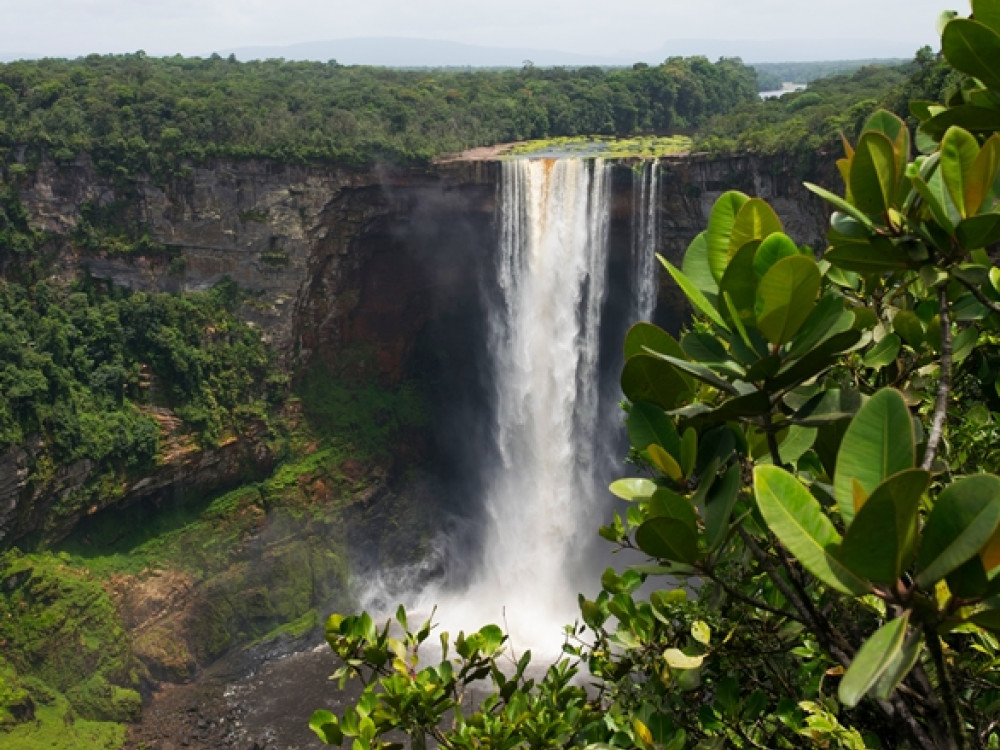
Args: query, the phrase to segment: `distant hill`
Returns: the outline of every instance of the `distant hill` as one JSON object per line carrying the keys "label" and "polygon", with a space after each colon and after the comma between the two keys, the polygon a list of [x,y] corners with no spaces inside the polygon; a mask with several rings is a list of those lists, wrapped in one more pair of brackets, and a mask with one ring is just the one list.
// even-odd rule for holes
{"label": "distant hill", "polygon": [[917,44],[865,39],[843,40],[804,39],[752,40],[672,39],[656,50],[637,50],[633,53],[612,56],[543,49],[494,47],[441,40],[373,37],[326,40],[282,46],[258,46],[219,50],[222,55],[234,54],[240,60],[279,58],[294,60],[336,61],[346,65],[372,65],[407,68],[424,67],[521,67],[527,60],[538,66],[629,66],[636,62],[658,64],[669,57],[703,55],[713,60],[723,57],[739,57],[748,63],[867,59],[872,58],[913,58]]}

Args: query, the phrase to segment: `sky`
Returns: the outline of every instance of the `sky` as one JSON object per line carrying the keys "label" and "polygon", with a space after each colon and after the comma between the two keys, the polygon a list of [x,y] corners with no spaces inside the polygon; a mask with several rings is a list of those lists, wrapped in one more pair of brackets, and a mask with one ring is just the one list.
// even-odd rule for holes
{"label": "sky", "polygon": [[[533,48],[591,54],[596,57],[625,56],[662,48],[673,39],[850,39],[870,44],[875,57],[881,41],[914,50],[925,44],[936,45],[935,21],[941,10],[950,7],[968,13],[967,0],[723,0],[493,0],[487,3],[475,0],[0,0],[0,53],[9,55],[74,57],[91,53],[145,52],[155,56],[178,54],[199,56],[252,46],[280,46],[321,40],[360,37],[401,37],[445,40],[494,47]],[[779,46],[772,60],[784,60]]]}

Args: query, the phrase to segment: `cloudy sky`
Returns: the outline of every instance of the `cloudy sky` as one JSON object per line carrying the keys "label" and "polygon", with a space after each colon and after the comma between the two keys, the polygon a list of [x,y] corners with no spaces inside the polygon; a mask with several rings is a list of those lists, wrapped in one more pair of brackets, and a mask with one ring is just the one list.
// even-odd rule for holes
{"label": "cloudy sky", "polygon": [[[320,40],[357,37],[403,37],[446,40],[495,47],[552,49],[607,57],[660,49],[674,39],[851,39],[869,44],[875,57],[881,41],[910,49],[937,42],[933,24],[940,11],[950,6],[967,13],[967,0],[696,0],[458,0],[0,0],[0,53],[73,57],[90,53],[130,52],[142,49],[151,55],[199,55],[251,46],[286,45]],[[771,60],[784,59],[779,49]]]}

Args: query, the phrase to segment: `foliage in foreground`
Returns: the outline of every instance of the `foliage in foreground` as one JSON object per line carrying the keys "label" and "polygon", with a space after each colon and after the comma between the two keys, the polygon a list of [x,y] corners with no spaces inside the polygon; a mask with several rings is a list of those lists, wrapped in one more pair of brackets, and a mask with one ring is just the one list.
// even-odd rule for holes
{"label": "foliage in foreground", "polygon": [[[622,378],[632,458],[644,475],[617,481],[611,490],[630,504],[626,513],[600,532],[613,543],[647,553],[650,564],[604,574],[600,596],[580,602],[583,625],[567,630],[566,656],[539,679],[529,675],[527,653],[512,668],[500,669],[504,635],[495,625],[441,643],[442,660],[422,667],[418,656],[431,631],[430,621],[412,632],[401,609],[396,616],[402,636],[377,628],[368,615],[329,618],[326,638],[343,663],[335,677],[367,679],[361,699],[341,716],[317,710],[310,724],[324,741],[361,750],[395,746],[387,733],[402,728],[421,746],[426,735],[444,747],[800,747],[986,748],[1000,744],[995,718],[1000,700],[1000,478],[948,454],[948,441],[967,446],[963,422],[970,405],[956,400],[954,382],[966,393],[994,390],[996,373],[974,366],[977,343],[994,341],[1000,317],[1000,273],[985,250],[1000,239],[1000,0],[974,1],[975,20],[945,16],[943,54],[966,78],[944,106],[917,102],[917,158],[905,122],[885,110],[870,117],[838,166],[846,187],[843,196],[808,186],[834,207],[827,250],[820,262],[787,236],[769,204],[734,191],[722,195],[679,268],[663,262],[698,314],[679,341],[652,325],[640,324],[627,334]],[[640,594],[641,583],[665,576],[688,580],[693,602],[683,588]],[[468,688],[482,681],[485,699],[473,698]],[[579,673],[593,681],[587,690],[572,680]]]}

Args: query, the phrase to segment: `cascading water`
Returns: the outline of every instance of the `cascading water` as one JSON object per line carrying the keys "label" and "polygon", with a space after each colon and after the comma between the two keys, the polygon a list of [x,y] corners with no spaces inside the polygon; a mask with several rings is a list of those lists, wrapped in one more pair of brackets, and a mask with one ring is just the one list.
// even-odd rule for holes
{"label": "cascading water", "polygon": [[649,321],[655,308],[658,273],[658,264],[655,257],[659,244],[659,163],[656,159],[642,162],[634,172],[633,180],[632,225],[632,244],[634,304],[634,321]]}
{"label": "cascading water", "polygon": [[[452,634],[494,621],[505,628],[515,649],[555,654],[563,642],[563,626],[578,619],[577,592],[593,588],[601,566],[594,563],[599,544],[595,531],[608,500],[607,484],[623,452],[617,381],[620,345],[627,324],[651,316],[656,294],[654,259],[657,240],[658,198],[656,163],[646,163],[635,175],[631,273],[614,294],[629,294],[628,305],[604,305],[609,278],[609,237],[612,165],[600,158],[512,159],[502,163],[497,216],[499,235],[496,267],[487,271],[484,283],[492,392],[492,444],[482,449],[484,496],[470,501],[483,509],[478,561],[463,557],[460,591],[445,580],[416,592],[382,589],[377,598],[384,606],[400,598],[424,614],[436,605],[435,621]],[[390,578],[400,585],[423,577],[417,567],[383,577],[373,590]]]}

